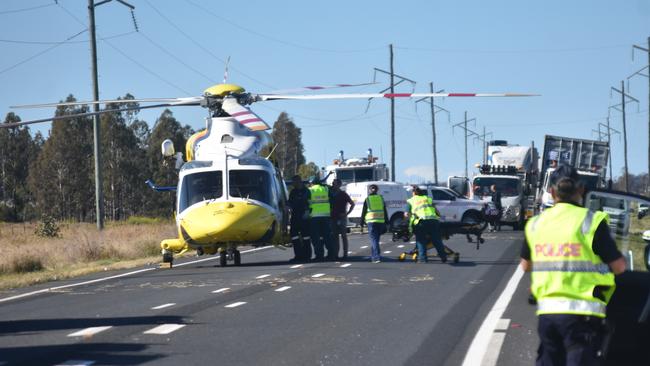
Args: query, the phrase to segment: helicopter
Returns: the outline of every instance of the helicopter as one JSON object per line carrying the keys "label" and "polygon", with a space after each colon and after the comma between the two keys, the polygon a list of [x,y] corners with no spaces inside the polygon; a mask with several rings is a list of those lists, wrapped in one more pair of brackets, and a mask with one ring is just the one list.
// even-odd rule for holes
{"label": "helicopter", "polygon": [[[176,187],[156,187],[151,181],[147,182],[151,188],[158,190],[176,190],[175,211],[175,220],[178,237],[161,240],[162,264],[171,268],[175,256],[194,248],[198,255],[209,254],[219,254],[219,263],[223,268],[231,260],[236,266],[241,265],[240,246],[284,245],[290,242],[288,235],[289,210],[287,204],[287,189],[280,171],[265,157],[260,155],[261,149],[272,141],[267,132],[271,127],[248,107],[252,103],[279,100],[365,99],[376,98],[468,97],[514,97],[533,96],[533,94],[497,93],[371,93],[341,94],[292,94],[299,90],[317,90],[368,85],[364,84],[339,84],[328,86],[312,86],[281,93],[260,94],[248,92],[241,86],[229,83],[224,82],[205,89],[202,95],[194,97],[87,101],[12,106],[11,108],[39,108],[96,104],[135,103],[146,103],[142,106],[122,108],[121,111],[188,106],[200,106],[209,110],[205,129],[194,134],[186,141],[185,154],[175,151],[171,140],[164,140],[161,146],[162,154],[165,159],[174,160],[178,171],[178,183]],[[98,115],[112,110],[96,111],[21,122],[1,124],[3,129],[36,123]]]}

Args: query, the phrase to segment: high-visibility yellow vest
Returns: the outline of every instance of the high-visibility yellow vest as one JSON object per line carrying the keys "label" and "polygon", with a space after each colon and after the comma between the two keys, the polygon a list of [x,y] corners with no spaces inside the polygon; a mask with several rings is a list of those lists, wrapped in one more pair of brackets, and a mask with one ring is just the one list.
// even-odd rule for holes
{"label": "high-visibility yellow vest", "polygon": [[410,206],[411,213],[410,218],[410,224],[414,226],[418,224],[422,220],[430,220],[434,219],[438,221],[439,217],[434,206],[430,197],[423,195],[416,195],[407,200]]}
{"label": "high-visibility yellow vest", "polygon": [[[596,230],[601,222],[609,220],[608,214],[600,211],[593,211],[567,203],[556,203],[553,207],[546,209],[539,215],[534,217],[527,223],[525,232],[527,241],[530,248],[532,265],[531,283],[531,292],[536,297],[538,304],[537,314],[573,314],[605,317],[607,304],[615,288],[614,275],[609,268],[592,249],[592,244]],[[601,298],[594,296],[595,286],[600,286]]]}
{"label": "high-visibility yellow vest", "polygon": [[367,210],[364,219],[366,223],[385,223],[386,219],[384,214],[384,210],[385,204],[382,196],[378,194],[372,194],[374,195],[369,195],[366,199]]}
{"label": "high-visibility yellow vest", "polygon": [[309,187],[310,193],[310,198],[309,202],[310,206],[310,217],[329,217],[331,208],[329,198],[329,191],[327,186],[316,184]]}

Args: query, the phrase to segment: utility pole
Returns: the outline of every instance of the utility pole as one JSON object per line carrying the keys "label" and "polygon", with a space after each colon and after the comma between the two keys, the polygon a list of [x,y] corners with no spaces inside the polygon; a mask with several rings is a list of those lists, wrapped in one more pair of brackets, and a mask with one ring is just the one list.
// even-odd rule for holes
{"label": "utility pole", "polygon": [[621,94],[621,107],[623,128],[624,150],[624,176],[625,188],[626,192],[629,192],[629,173],[628,169],[627,148],[626,116],[625,108],[626,102],[626,97],[638,103],[639,101],[633,97],[625,93],[625,87],[623,79],[621,82],[621,88],[620,90],[613,87],[611,89]]}
{"label": "utility pole", "polygon": [[487,127],[483,126],[483,133],[484,134],[475,136],[474,139],[477,140],[481,141],[483,145],[483,164],[487,164],[487,151],[488,137],[490,138],[494,137],[492,132],[486,132],[486,128]]}
{"label": "utility pole", "polygon": [[[629,79],[634,76],[637,75],[645,76],[648,80],[648,104],[650,107],[650,37],[648,37],[648,49],[637,45],[633,45],[632,54],[633,59],[634,57],[634,50],[637,49],[646,52],[648,56],[648,65],[641,69],[636,72],[627,78],[629,82]],[[648,185],[650,185],[650,111],[648,114],[648,172],[649,176]],[[647,74],[643,74],[642,71],[648,69]],[[648,187],[645,188],[648,190]]]}
{"label": "utility pole", "polygon": [[[438,175],[437,154],[436,127],[435,114],[441,111],[445,112],[449,115],[449,111],[439,106],[434,104],[434,97],[423,97],[415,102],[417,107],[417,102],[426,102],[430,104],[431,113],[432,137],[433,162],[434,182],[437,186],[438,182]],[[431,94],[434,93],[433,83],[431,81],[429,84]],[[437,91],[437,93],[443,92],[444,89]],[[438,109],[436,112],[436,107]]]}
{"label": "utility pole", "polygon": [[469,120],[467,118],[467,111],[465,111],[464,116],[464,121],[458,123],[452,126],[452,129],[456,127],[462,128],[464,131],[464,146],[465,168],[465,177],[469,178],[468,171],[468,149],[467,142],[468,136],[474,135],[475,137],[479,135],[475,132],[468,129],[467,126],[468,122],[476,122],[476,117]]}
{"label": "utility pole", "polygon": [[[610,127],[609,115],[606,119],[606,124],[599,123],[598,130],[591,130],[598,133],[600,141],[602,136],[606,136],[609,148],[608,162],[609,164],[609,182],[608,187],[610,190],[613,183],[612,162],[612,157],[611,138],[612,132],[620,135],[620,131]],[[601,127],[607,131],[605,132],[601,132]]]}
{"label": "utility pole", "polygon": [[[103,218],[104,214],[103,204],[102,169],[101,151],[100,147],[101,141],[100,132],[100,117],[97,113],[100,109],[98,104],[99,94],[96,37],[95,14],[95,7],[108,3],[113,0],[105,0],[95,3],[94,0],[88,0],[89,27],[90,33],[92,85],[93,91],[93,110],[96,114],[93,117],[93,133],[94,153],[95,175],[95,189],[96,211],[96,223],[98,230],[102,230],[104,226]],[[123,0],[115,0],[130,8],[133,16],[133,10],[136,8]],[[133,19],[135,25],[135,16]]]}

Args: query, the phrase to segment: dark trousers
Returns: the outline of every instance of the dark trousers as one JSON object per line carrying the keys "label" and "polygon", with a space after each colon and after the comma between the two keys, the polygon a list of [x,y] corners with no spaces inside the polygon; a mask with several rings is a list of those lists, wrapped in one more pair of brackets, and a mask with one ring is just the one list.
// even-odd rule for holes
{"label": "dark trousers", "polygon": [[309,221],[310,220],[299,217],[297,218],[292,218],[290,225],[290,233],[294,254],[294,259],[302,261],[307,261],[311,259],[311,254],[312,254],[310,238],[311,229]]}
{"label": "dark trousers", "polygon": [[538,325],[538,331],[540,342],[536,364],[538,366],[556,366],[601,365],[599,354],[601,347],[605,328],[603,323],[603,319],[598,317],[566,314],[545,314],[539,316]]}
{"label": "dark trousers", "polygon": [[418,250],[418,261],[427,261],[427,245],[429,240],[431,240],[441,260],[446,261],[447,255],[445,251],[440,232],[440,224],[438,220],[421,220],[414,228],[416,243]]}
{"label": "dark trousers", "polygon": [[311,225],[311,240],[314,250],[315,260],[323,260],[325,256],[324,249],[327,248],[327,255],[328,259],[337,259],[337,254],[333,251],[332,246],[331,221],[330,217],[314,217],[310,219]]}
{"label": "dark trousers", "polygon": [[343,257],[347,257],[349,247],[347,235],[347,220],[340,218],[336,220],[332,219],[332,247],[334,251],[338,254],[341,247],[341,243],[342,241],[343,253]]}

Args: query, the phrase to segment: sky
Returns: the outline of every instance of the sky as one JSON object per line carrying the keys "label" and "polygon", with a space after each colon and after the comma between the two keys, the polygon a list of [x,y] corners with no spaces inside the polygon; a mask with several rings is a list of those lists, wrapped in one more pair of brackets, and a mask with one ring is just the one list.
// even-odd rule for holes
{"label": "sky", "polygon": [[[429,92],[429,82],[448,92],[516,92],[541,94],[531,98],[436,98],[435,103],[451,113],[436,113],[438,167],[440,179],[464,173],[464,133],[453,125],[462,121],[467,110],[470,129],[514,144],[542,146],[545,134],[582,138],[598,138],[593,131],[610,116],[611,127],[623,133],[621,113],[608,107],[621,102],[620,95],[610,92],[612,86],[620,89],[621,82],[648,64],[648,53],[631,51],[634,44],[647,48],[650,34],[650,0],[509,1],[297,1],[126,0],[135,6],[136,33],[130,9],[115,1],[96,7],[100,98],[111,99],[130,93],[139,98],[196,96],[223,79],[225,60],[230,56],[229,81],[257,93],[305,86],[371,82],[374,68],[389,69],[389,43],[394,47],[394,72],[417,82],[415,92]],[[56,102],[72,94],[79,100],[92,100],[87,0],[0,0],[0,112],[4,117],[11,105]],[[390,164],[390,102],[385,99],[372,101],[367,111],[367,100],[277,101],[253,104],[251,108],[271,125],[284,110],[302,130],[306,159],[320,166],[330,164],[341,149],[347,157],[364,156],[369,147],[386,163]],[[408,100],[396,101],[396,177],[401,182],[418,182],[433,178],[431,119],[429,105]],[[636,76],[624,85],[639,102],[627,104],[627,124],[629,171],[636,174],[648,172],[648,77]],[[206,110],[195,107],[174,108],[174,117],[198,130],[205,125]],[[614,134],[611,145],[615,177],[623,168],[623,137]],[[333,92],[377,92],[390,85],[387,75],[377,74],[377,85],[337,90]],[[482,159],[481,142],[468,139],[470,174]],[[53,110],[15,110],[23,120],[50,117]],[[161,111],[146,110],[138,116],[153,125]],[[413,92],[410,83],[397,86],[396,92]],[[31,127],[47,134],[49,123]]]}

